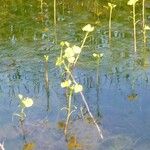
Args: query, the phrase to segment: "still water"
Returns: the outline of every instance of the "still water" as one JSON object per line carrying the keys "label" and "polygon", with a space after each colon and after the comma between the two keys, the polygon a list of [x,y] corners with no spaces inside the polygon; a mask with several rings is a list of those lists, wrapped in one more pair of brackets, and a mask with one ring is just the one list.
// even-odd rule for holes
{"label": "still water", "polygon": [[[133,44],[132,24],[131,13],[132,7],[126,5],[124,1],[112,2],[117,5],[112,16],[112,40],[110,46],[108,38],[108,28],[109,10],[102,6],[107,6],[107,1],[73,1],[67,1],[63,0],[57,2],[57,24],[54,28],[53,17],[53,2],[50,0],[41,1],[8,0],[1,2],[0,11],[0,74],[0,143],[4,142],[5,150],[76,150],[150,150],[150,111],[149,106],[150,92],[150,31],[147,32],[147,46],[143,48],[141,28],[141,21],[137,25],[137,54],[134,53]],[[66,118],[66,112],[64,108],[66,104],[65,92],[60,86],[62,78],[60,69],[55,66],[56,59],[60,52],[60,48],[59,43],[65,40],[79,46],[85,34],[80,29],[88,23],[92,24],[95,28],[88,38],[87,42],[74,73],[76,80],[84,86],[84,94],[90,109],[102,130],[104,139],[100,139],[97,131],[94,125],[90,119],[86,109],[79,95],[75,94],[73,97],[73,103],[72,108],[74,111],[71,117],[69,125],[67,139],[64,135],[63,128]],[[22,126],[18,121],[18,117],[13,114],[19,112],[19,102],[18,93],[33,99],[34,103],[32,107],[25,110],[26,118]],[[150,24],[150,4],[146,3],[145,9],[146,11],[145,18],[147,24]],[[103,53],[103,57],[98,65],[91,54],[96,53]],[[142,4],[137,4],[137,19],[141,19],[140,9]],[[49,55],[48,68],[45,64],[44,55]],[[48,70],[48,87],[45,81],[45,75]]]}

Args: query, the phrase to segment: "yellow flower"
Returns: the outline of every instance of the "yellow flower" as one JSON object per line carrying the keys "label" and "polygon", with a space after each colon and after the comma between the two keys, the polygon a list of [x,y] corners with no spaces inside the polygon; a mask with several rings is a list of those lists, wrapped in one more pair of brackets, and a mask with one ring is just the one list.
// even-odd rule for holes
{"label": "yellow flower", "polygon": [[71,80],[67,80],[63,82],[62,81],[61,86],[62,88],[69,87],[71,84],[72,83]]}
{"label": "yellow flower", "polygon": [[115,8],[117,6],[114,4],[108,3],[108,6],[112,8]]}
{"label": "yellow flower", "polygon": [[88,32],[92,32],[94,30],[94,26],[93,28],[90,24],[88,24],[82,28],[82,30]]}
{"label": "yellow flower", "polygon": [[49,56],[48,55],[44,55],[45,61],[48,62],[49,58]]}
{"label": "yellow flower", "polygon": [[65,53],[64,57],[73,57],[75,53],[74,52],[72,48],[70,47],[69,47],[65,49]]}
{"label": "yellow flower", "polygon": [[130,5],[135,5],[135,3],[139,0],[129,0],[127,4]]}
{"label": "yellow flower", "polygon": [[145,25],[144,29],[146,30],[150,30],[150,27],[147,25]]}
{"label": "yellow flower", "polygon": [[81,53],[81,48],[75,45],[72,47],[72,48],[74,52],[74,53],[79,54]]}
{"label": "yellow flower", "polygon": [[74,87],[74,92],[77,93],[84,91],[83,90],[83,88],[81,84],[76,84]]}
{"label": "yellow flower", "polygon": [[69,63],[74,63],[75,59],[75,57],[70,57],[68,58],[67,59]]}
{"label": "yellow flower", "polygon": [[25,107],[31,107],[33,104],[33,100],[31,98],[25,97],[27,98],[23,98],[22,103]]}

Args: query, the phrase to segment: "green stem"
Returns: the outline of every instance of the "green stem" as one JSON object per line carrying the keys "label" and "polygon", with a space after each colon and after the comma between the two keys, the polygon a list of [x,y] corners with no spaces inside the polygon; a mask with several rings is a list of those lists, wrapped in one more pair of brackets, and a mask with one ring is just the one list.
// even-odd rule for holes
{"label": "green stem", "polygon": [[109,21],[109,45],[111,42],[111,25],[112,13],[112,8],[110,6],[110,10]]}
{"label": "green stem", "polygon": [[[91,112],[85,98],[83,93],[81,91],[80,93],[81,97],[83,101],[90,116],[92,118],[93,122],[95,125],[101,138],[103,139],[103,135],[101,130],[96,121],[94,118],[94,117]],[[74,83],[74,84],[78,84],[77,83],[74,77],[67,66],[66,65],[64,62],[64,66],[67,71],[69,74],[71,78]],[[69,115],[70,116],[66,118],[68,118],[71,116]],[[66,129],[65,132],[66,134]],[[67,123],[66,125],[68,125]]]}
{"label": "green stem", "polygon": [[133,4],[133,24],[134,30],[133,28],[134,40],[134,52],[138,51],[137,50],[136,39],[136,25],[135,12],[135,4]]}
{"label": "green stem", "polygon": [[56,8],[56,0],[54,0],[54,26],[56,26],[56,14],[57,16],[56,11],[57,11]]}
{"label": "green stem", "polygon": [[142,20],[143,30],[143,38],[144,48],[146,45],[146,36],[145,23],[145,0],[143,0],[142,5],[142,16],[143,22]]}
{"label": "green stem", "polygon": [[66,136],[67,132],[69,121],[71,114],[71,109],[72,97],[73,91],[69,89],[70,90],[69,93],[68,101],[68,105],[67,112],[68,110],[67,116],[65,129],[64,132]]}
{"label": "green stem", "polygon": [[[87,37],[89,33],[90,32],[86,32],[85,36],[82,43],[80,49],[81,47],[81,52],[83,48],[86,41]],[[80,54],[78,54],[74,62],[74,66],[75,66],[79,58]]]}

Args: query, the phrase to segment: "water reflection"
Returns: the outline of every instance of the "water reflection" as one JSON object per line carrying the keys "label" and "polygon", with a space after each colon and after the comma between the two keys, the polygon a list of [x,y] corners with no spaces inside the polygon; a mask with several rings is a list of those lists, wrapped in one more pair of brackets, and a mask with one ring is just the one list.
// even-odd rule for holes
{"label": "water reflection", "polygon": [[[109,48],[108,30],[106,18],[108,18],[107,12],[99,9],[107,1],[89,1],[85,3],[84,1],[59,1],[57,5],[57,25],[54,30],[53,21],[53,5],[48,0],[34,1],[12,1],[8,0],[2,2],[0,14],[1,18],[0,38],[1,42],[0,49],[0,96],[0,141],[5,140],[6,149],[10,150],[14,145],[16,150],[25,149],[34,149],[35,145],[37,150],[41,149],[45,150],[49,149],[54,150],[75,149],[89,149],[93,150],[104,149],[142,149],[149,150],[150,132],[149,90],[150,60],[148,48],[141,50],[141,46],[140,37],[138,37],[139,52],[135,56],[131,47],[131,42],[132,34],[130,33],[131,29],[125,21],[127,21],[125,17],[114,19],[112,34],[111,52]],[[88,101],[89,106],[97,121],[103,127],[104,141],[99,141],[97,137],[97,133],[85,108],[81,102],[79,96],[74,96],[73,103],[77,108],[73,114],[68,130],[67,142],[63,132],[60,128],[64,128],[64,120],[66,113],[61,110],[66,104],[64,93],[60,87],[60,79],[59,72],[55,67],[55,59],[60,50],[58,45],[61,40],[67,40],[79,43],[81,40],[81,34],[80,27],[87,22],[95,25],[95,31],[88,41],[89,47],[86,47],[78,66],[74,72],[77,80],[84,86],[84,92]],[[28,116],[26,122],[19,128],[17,123],[11,121],[12,115],[17,108],[18,104],[17,97],[18,93],[33,97],[35,101],[33,109],[27,111]],[[104,58],[99,65],[92,59],[92,55],[95,51],[104,53]],[[43,61],[43,55],[49,55],[49,62]],[[128,13],[124,15],[124,10],[116,13],[126,16]],[[118,2],[118,8],[122,10],[121,3]],[[124,18],[125,20],[118,20]]]}

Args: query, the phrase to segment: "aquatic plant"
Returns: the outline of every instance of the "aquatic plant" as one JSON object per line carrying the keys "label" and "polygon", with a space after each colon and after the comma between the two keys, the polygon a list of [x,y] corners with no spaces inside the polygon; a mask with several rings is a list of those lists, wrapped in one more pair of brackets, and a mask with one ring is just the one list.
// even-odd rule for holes
{"label": "aquatic plant", "polygon": [[41,13],[43,13],[43,0],[40,0],[40,5]]}
{"label": "aquatic plant", "polygon": [[99,93],[100,83],[100,79],[99,75],[100,69],[100,63],[104,54],[102,53],[93,53],[93,56],[96,62],[96,92],[97,106],[97,113],[98,117],[102,116],[100,114],[99,103],[100,91]]}
{"label": "aquatic plant", "polygon": [[20,94],[18,95],[19,99],[19,105],[20,111],[21,112],[12,114],[18,116],[20,121],[23,122],[25,119],[26,118],[25,109],[31,107],[33,104],[33,100],[32,99],[28,97],[24,97],[24,96]]}
{"label": "aquatic plant", "polygon": [[132,12],[133,18],[132,16],[133,22],[133,29],[134,43],[134,49],[135,53],[137,50],[137,46],[136,33],[136,22],[137,24],[136,17],[135,6],[138,1],[139,0],[129,0],[127,4],[127,5],[131,5],[133,8],[132,7]]}
{"label": "aquatic plant", "polygon": [[109,43],[111,43],[111,39],[112,25],[112,16],[113,8],[117,7],[116,6],[116,5],[109,3],[108,4],[109,9],[110,7],[109,20]]}
{"label": "aquatic plant", "polygon": [[81,46],[72,45],[68,42],[61,42],[61,51],[59,57],[58,57],[56,62],[56,66],[61,67],[61,68],[64,72],[62,73],[65,74],[65,79],[62,83],[61,81],[61,87],[66,89],[66,94],[68,102],[67,111],[67,116],[65,130],[64,132],[65,134],[66,135],[69,122],[70,117],[73,111],[72,108],[72,98],[73,94],[78,93],[80,94],[83,101],[86,107],[88,112],[94,123],[97,128],[101,138],[103,138],[103,136],[101,130],[95,120],[90,110],[83,93],[83,86],[75,80],[73,73],[73,69],[74,69],[76,65],[81,53],[83,49],[87,38],[89,33],[93,31],[95,29],[89,24],[82,28],[83,31],[85,31],[85,35],[83,40]]}
{"label": "aquatic plant", "polygon": [[57,21],[57,16],[56,18],[57,14],[57,11],[56,0],[54,0],[54,26],[56,26],[56,21],[57,23],[56,19]]}
{"label": "aquatic plant", "polygon": [[45,87],[47,99],[47,112],[50,108],[50,107],[49,104],[50,106],[49,102],[50,104],[49,100],[50,94],[49,88],[49,84],[48,71],[48,66],[49,56],[48,55],[44,55],[44,64],[45,68],[44,66],[45,70],[44,73]]}
{"label": "aquatic plant", "polygon": [[143,0],[142,3],[142,19],[143,33],[143,38],[144,48],[146,44],[146,36],[145,23],[145,0]]}

